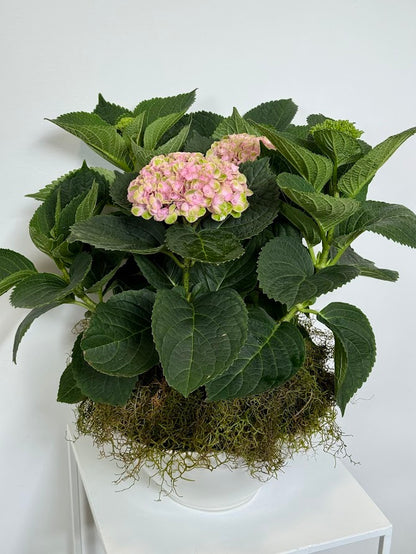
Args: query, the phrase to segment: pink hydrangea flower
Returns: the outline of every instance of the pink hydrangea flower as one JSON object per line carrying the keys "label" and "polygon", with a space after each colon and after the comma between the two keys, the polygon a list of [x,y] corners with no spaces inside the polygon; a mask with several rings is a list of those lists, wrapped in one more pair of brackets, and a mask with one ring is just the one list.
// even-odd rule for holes
{"label": "pink hydrangea flower", "polygon": [[246,178],[238,169],[237,165],[213,156],[207,157],[200,153],[178,152],[169,154],[156,156],[141,170],[139,174],[130,184],[128,188],[128,199],[133,205],[131,212],[146,219],[153,218],[158,221],[164,221],[169,224],[174,223],[180,215],[190,222],[194,222],[208,211],[214,220],[220,221],[228,216],[239,217],[248,206],[247,197],[252,194],[247,185]]}
{"label": "pink hydrangea flower", "polygon": [[251,135],[246,133],[229,135],[220,140],[213,143],[205,156],[215,156],[225,161],[238,165],[244,162],[253,161],[260,155],[260,141],[269,149],[276,149],[267,137],[263,136],[260,137]]}

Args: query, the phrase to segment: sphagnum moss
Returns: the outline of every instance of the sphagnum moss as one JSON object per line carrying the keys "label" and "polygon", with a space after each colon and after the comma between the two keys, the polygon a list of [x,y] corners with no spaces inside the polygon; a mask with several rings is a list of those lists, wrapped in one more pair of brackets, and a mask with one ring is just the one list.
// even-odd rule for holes
{"label": "sphagnum moss", "polygon": [[[147,463],[151,463],[163,480],[175,480],[192,467],[213,468],[223,464],[234,466],[241,462],[259,479],[275,476],[295,453],[319,446],[334,453],[344,452],[342,433],[336,422],[333,374],[327,366],[330,350],[324,340],[320,345],[306,339],[307,358],[303,366],[294,377],[281,386],[254,396],[226,401],[206,402],[203,389],[199,389],[186,398],[169,386],[157,368],[151,378],[142,379],[125,406],[113,406],[86,400],[77,407],[77,428],[79,433],[91,435],[103,455],[115,458],[120,468],[119,481],[126,479],[138,480],[140,469]],[[175,453],[170,458],[165,455],[167,451]]]}

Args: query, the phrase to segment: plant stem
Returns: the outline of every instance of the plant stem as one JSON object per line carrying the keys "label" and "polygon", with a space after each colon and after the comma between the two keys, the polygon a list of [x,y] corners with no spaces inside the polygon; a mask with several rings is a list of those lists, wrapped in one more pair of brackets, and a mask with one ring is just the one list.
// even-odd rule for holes
{"label": "plant stem", "polygon": [[81,299],[82,303],[91,311],[93,312],[96,310],[97,304],[88,297],[85,293],[77,291],[75,291],[76,296]]}
{"label": "plant stem", "polygon": [[185,291],[186,297],[189,302],[191,294],[190,293],[189,289],[190,281],[190,270],[191,264],[189,259],[185,258],[183,266],[183,284]]}
{"label": "plant stem", "polygon": [[304,308],[304,309],[299,310],[303,313],[309,313],[317,315],[321,314],[320,313],[320,312],[316,310]]}
{"label": "plant stem", "polygon": [[185,269],[185,265],[177,258],[177,256],[170,251],[166,249],[163,249],[162,252],[171,258],[180,268],[184,270]]}

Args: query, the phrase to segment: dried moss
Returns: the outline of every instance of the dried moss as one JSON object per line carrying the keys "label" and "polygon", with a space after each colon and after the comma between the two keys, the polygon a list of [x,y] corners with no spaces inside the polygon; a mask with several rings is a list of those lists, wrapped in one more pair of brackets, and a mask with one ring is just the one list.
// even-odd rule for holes
{"label": "dried moss", "polygon": [[[149,461],[164,480],[174,480],[192,467],[215,467],[223,464],[234,465],[243,462],[252,474],[260,478],[275,476],[295,453],[319,446],[334,453],[344,451],[342,433],[336,422],[333,375],[328,365],[332,350],[325,334],[314,331],[314,342],[306,339],[307,357],[304,365],[293,378],[281,386],[258,395],[228,401],[206,402],[204,389],[197,390],[186,399],[167,384],[158,368],[141,378],[135,391],[125,406],[112,406],[87,400],[77,407],[77,428],[79,433],[92,436],[101,453],[117,460],[120,471],[119,481],[130,478],[136,480],[144,464]],[[167,459],[165,451],[171,451],[175,454]]]}

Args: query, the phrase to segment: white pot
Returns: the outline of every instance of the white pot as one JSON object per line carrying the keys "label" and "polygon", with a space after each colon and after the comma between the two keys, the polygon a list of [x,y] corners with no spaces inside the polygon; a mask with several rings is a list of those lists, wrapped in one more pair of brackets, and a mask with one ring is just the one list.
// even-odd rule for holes
{"label": "white pot", "polygon": [[174,485],[168,476],[162,482],[162,477],[151,464],[147,464],[144,468],[149,478],[171,499],[178,503],[193,509],[208,511],[222,511],[229,510],[243,505],[250,501],[264,484],[260,479],[252,477],[247,469],[243,467],[230,467],[225,464],[212,469],[198,468],[187,470],[180,479],[175,479]]}

